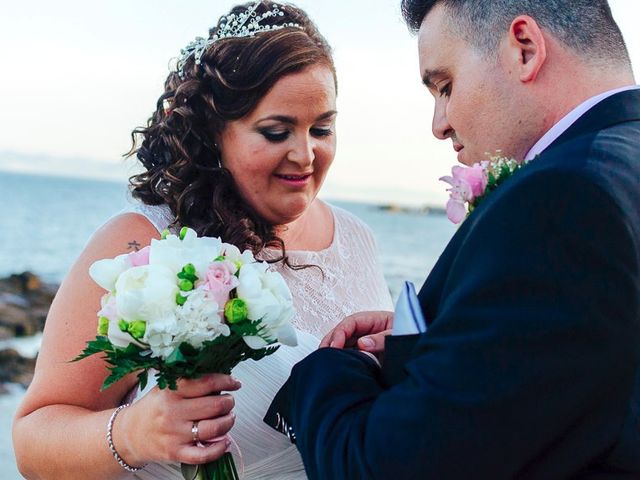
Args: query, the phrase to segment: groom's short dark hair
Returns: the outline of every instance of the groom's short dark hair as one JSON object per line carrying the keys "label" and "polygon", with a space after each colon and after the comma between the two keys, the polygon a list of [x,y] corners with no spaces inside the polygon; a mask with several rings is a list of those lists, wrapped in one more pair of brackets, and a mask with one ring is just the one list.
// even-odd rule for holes
{"label": "groom's short dark hair", "polygon": [[449,11],[451,22],[460,36],[483,53],[488,54],[495,52],[502,37],[515,17],[522,14],[528,15],[535,19],[538,24],[579,55],[603,65],[619,64],[630,65],[629,55],[621,33],[613,17],[607,0],[402,0],[402,12],[409,29],[414,33],[418,31],[424,19],[435,6],[440,4]]}

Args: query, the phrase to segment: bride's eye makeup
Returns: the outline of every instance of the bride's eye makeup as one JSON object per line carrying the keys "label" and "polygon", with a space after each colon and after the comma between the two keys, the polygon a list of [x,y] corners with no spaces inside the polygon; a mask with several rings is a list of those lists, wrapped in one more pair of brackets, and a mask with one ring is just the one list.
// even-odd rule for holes
{"label": "bride's eye makeup", "polygon": [[[284,141],[290,136],[291,132],[288,130],[281,130],[270,128],[259,128],[258,131],[264,138],[270,142],[275,143],[279,143]],[[310,129],[311,135],[318,138],[328,137],[334,134],[334,131],[332,127],[314,127]]]}
{"label": "bride's eye makeup", "polygon": [[313,136],[318,137],[328,137],[334,134],[334,131],[332,127],[315,127],[310,130],[310,131]]}
{"label": "bride's eye makeup", "polygon": [[278,143],[284,141],[288,138],[290,134],[289,130],[281,130],[269,128],[261,128],[257,130],[263,137],[269,141],[274,143]]}

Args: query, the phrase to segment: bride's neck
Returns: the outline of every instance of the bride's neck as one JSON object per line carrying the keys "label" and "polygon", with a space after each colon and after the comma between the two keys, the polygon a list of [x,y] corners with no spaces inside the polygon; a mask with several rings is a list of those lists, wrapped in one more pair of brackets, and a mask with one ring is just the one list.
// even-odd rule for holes
{"label": "bride's neck", "polygon": [[276,227],[277,234],[283,241],[287,250],[306,250],[315,251],[325,249],[330,245],[333,238],[333,227],[332,216],[327,207],[320,202],[315,201],[304,214],[294,221],[288,224]]}

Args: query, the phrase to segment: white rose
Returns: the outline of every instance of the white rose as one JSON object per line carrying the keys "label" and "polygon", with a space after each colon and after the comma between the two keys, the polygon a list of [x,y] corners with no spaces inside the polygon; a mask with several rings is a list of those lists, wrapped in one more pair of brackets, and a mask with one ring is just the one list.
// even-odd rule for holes
{"label": "white rose", "polygon": [[177,235],[169,235],[163,240],[152,239],[151,243],[149,263],[153,265],[162,265],[170,269],[175,274],[181,271],[184,266],[190,263],[195,266],[197,278],[204,278],[206,275],[207,266],[216,258],[220,255],[222,243],[220,239],[211,237],[198,237],[194,230],[188,229],[184,238],[182,241]]}
{"label": "white rose", "polygon": [[251,250],[246,250],[241,253],[239,249],[234,245],[223,243],[222,246],[222,251],[226,259],[234,263],[235,264],[239,264],[240,266],[255,263],[255,258]]}
{"label": "white rose", "polygon": [[128,254],[123,254],[111,259],[105,259],[94,262],[89,269],[89,273],[92,279],[101,287],[108,291],[113,291],[118,278],[130,265],[127,261]]}
{"label": "white rose", "polygon": [[176,296],[179,291],[175,274],[169,269],[160,265],[145,265],[131,268],[120,275],[115,285],[116,293],[115,293],[118,317],[128,321],[139,320],[147,321],[147,326],[174,314],[176,306]]}
{"label": "white rose", "polygon": [[178,337],[180,333],[179,322],[174,312],[166,312],[165,316],[159,316],[155,318],[153,322],[148,322],[143,340],[149,345],[153,357],[160,357],[165,359],[182,343]]}
{"label": "white rose", "polygon": [[185,342],[196,348],[201,348],[204,342],[213,340],[221,335],[226,336],[230,335],[230,330],[227,324],[223,320],[218,303],[204,289],[201,288],[188,292],[186,302],[183,306],[177,309],[177,318],[180,325],[180,333],[177,339],[179,343]]}
{"label": "white rose", "polygon": [[[268,265],[264,263],[254,263],[242,266],[239,275],[239,285],[237,289],[238,297],[246,302],[248,310],[248,318],[253,321],[260,320],[265,329],[265,335],[285,345],[294,346],[298,344],[295,332],[290,322],[295,312],[291,293],[281,275],[275,272],[268,271]],[[266,346],[266,342],[258,337],[243,337],[249,348],[261,348]]]}
{"label": "white rose", "polygon": [[129,269],[121,275],[116,283],[116,303],[119,318],[129,321],[141,320],[146,322],[145,334],[142,339],[149,347],[153,356],[165,358],[172,353],[177,345],[173,340],[178,331],[178,325],[175,313],[177,306],[175,299],[179,290],[177,286],[177,276],[168,268],[161,265],[146,265]]}

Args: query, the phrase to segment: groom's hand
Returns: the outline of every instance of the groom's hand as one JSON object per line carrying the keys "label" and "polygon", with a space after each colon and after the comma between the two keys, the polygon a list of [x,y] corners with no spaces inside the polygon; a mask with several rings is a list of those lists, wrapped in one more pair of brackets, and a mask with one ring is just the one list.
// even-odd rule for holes
{"label": "groom's hand", "polygon": [[343,348],[356,347],[362,350],[376,354],[384,351],[384,340],[386,336],[390,334],[393,321],[393,312],[383,311],[375,311],[373,312],[360,312],[347,317],[341,322],[330,332],[324,337],[320,344],[320,348],[328,347],[337,348]]}

